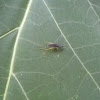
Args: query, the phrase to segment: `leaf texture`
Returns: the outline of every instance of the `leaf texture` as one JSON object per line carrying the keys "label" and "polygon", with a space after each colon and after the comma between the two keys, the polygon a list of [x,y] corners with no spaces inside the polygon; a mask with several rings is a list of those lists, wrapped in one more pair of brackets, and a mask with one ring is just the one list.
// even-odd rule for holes
{"label": "leaf texture", "polygon": [[[100,100],[100,41],[100,0],[28,0],[2,0],[0,3],[0,13],[1,11],[0,20],[0,100]],[[60,52],[47,51],[38,49],[42,45],[46,42],[54,42],[60,44],[64,46],[64,50]]]}

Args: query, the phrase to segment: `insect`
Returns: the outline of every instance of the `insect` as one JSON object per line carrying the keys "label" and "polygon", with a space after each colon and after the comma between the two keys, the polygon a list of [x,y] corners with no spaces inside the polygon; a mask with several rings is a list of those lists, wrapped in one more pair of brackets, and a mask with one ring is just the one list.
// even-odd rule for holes
{"label": "insect", "polygon": [[55,51],[63,50],[64,46],[62,46],[56,43],[49,42],[45,42],[45,45],[46,43],[48,47],[46,48],[41,48],[40,46],[40,49],[47,50],[53,50],[51,51],[57,50]]}

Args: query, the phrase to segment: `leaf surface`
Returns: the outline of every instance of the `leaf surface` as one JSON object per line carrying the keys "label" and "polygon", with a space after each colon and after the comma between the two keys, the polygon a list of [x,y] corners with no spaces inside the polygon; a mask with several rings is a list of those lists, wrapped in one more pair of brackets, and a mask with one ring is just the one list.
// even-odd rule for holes
{"label": "leaf surface", "polygon": [[[100,77],[99,79],[100,73],[100,0],[28,0],[30,1],[24,0],[4,0],[0,2],[0,10],[1,14],[0,19],[0,84],[0,100],[100,100]],[[42,44],[44,48],[46,47],[45,42],[52,42],[57,43],[64,46],[64,50],[60,52],[60,51],[56,52],[52,51],[40,50],[39,48]]]}

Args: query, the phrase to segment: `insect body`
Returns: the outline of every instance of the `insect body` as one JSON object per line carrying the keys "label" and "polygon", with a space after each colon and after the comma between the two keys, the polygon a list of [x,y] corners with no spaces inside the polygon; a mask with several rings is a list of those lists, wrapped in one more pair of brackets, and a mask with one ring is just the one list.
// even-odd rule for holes
{"label": "insect body", "polygon": [[60,50],[63,50],[63,46],[59,45],[60,44],[49,42],[44,43],[47,44],[48,47],[46,48],[41,48],[39,49],[50,50],[58,50],[56,51]]}

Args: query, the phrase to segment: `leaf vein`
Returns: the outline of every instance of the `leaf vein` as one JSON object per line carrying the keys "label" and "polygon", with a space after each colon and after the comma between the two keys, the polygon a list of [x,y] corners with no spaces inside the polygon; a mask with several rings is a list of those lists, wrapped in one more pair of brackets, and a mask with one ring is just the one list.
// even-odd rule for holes
{"label": "leaf vein", "polygon": [[87,0],[91,8],[97,17],[99,21],[100,19],[98,15],[94,9],[91,2],[88,0]]}
{"label": "leaf vein", "polygon": [[1,36],[0,35],[0,39],[1,39],[10,34],[16,30],[20,28],[18,27],[16,28],[15,28]]}
{"label": "leaf vein", "polygon": [[30,100],[29,99],[24,89],[18,79],[15,75],[14,72],[12,75],[15,79],[23,92],[24,96],[25,94],[26,100]]}

